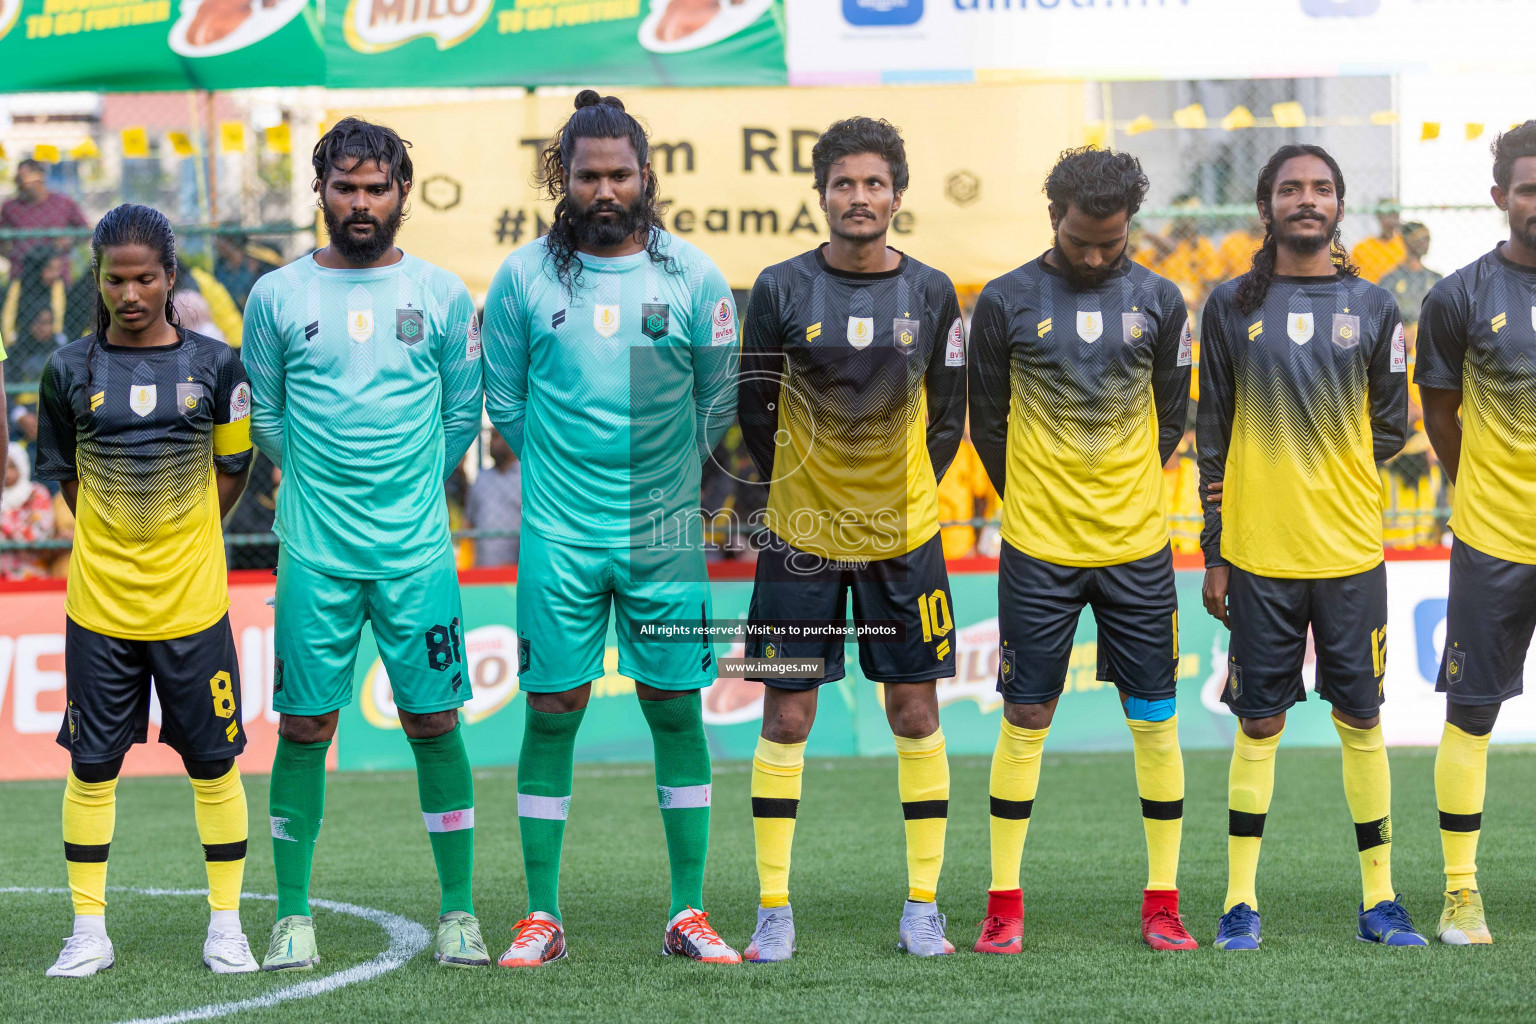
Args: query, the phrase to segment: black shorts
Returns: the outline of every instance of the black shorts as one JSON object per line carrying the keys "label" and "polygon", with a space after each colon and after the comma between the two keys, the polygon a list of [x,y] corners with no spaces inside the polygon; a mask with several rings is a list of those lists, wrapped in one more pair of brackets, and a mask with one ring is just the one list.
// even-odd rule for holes
{"label": "black shorts", "polygon": [[1464,705],[1493,705],[1523,693],[1524,662],[1536,628],[1536,565],[1507,561],[1479,551],[1457,539],[1451,552],[1445,649],[1436,686],[1437,691],[1447,693],[1449,702]]}
{"label": "black shorts", "polygon": [[1259,576],[1231,566],[1227,606],[1231,628],[1227,684],[1221,696],[1238,718],[1264,718],[1279,714],[1306,698],[1302,676],[1310,625],[1316,654],[1316,694],[1342,712],[1357,718],[1377,716],[1382,703],[1386,655],[1387,583],[1385,563],[1365,572],[1338,578],[1296,579]]}
{"label": "black shorts", "polygon": [[[924,682],[955,676],[955,630],[947,571],[940,536],[936,535],[906,554],[873,561],[831,561],[794,548],[772,535],[758,556],[748,622],[761,627],[777,622],[845,625],[848,593],[851,588],[854,620],[859,624],[881,621],[898,625],[898,639],[859,637],[860,668],[868,679],[882,683]],[[844,637],[774,641],[776,658],[824,658],[824,675],[818,679],[788,679],[781,677],[748,677],[785,690],[806,690],[844,678]],[[767,657],[768,641],[749,636],[744,654],[751,658]]]}
{"label": "black shorts", "polygon": [[78,764],[110,762],[147,739],[151,679],[160,703],[162,721],[160,739],[187,760],[218,761],[235,756],[244,749],[239,670],[228,614],[213,625],[187,637],[150,641],[130,640],[101,635],[67,619],[65,657],[67,709],[57,740]]}
{"label": "black shorts", "polygon": [[1065,566],[1033,558],[1004,541],[999,563],[999,672],[997,688],[1008,703],[1043,704],[1062,695],[1078,622],[1084,606],[1092,607],[1098,633],[1098,678],[1115,684],[1123,693],[1148,700],[1174,698],[1177,684],[1177,595],[1171,547],[1132,562],[1098,567]]}

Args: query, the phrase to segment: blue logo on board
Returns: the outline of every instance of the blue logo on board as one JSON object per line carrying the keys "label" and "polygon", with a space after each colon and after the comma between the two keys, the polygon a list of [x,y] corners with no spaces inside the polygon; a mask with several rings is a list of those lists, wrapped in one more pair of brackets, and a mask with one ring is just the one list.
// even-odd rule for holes
{"label": "blue logo on board", "polygon": [[915,24],[923,16],[923,0],[843,0],[843,12],[845,20],[852,25],[867,27],[899,26]]}

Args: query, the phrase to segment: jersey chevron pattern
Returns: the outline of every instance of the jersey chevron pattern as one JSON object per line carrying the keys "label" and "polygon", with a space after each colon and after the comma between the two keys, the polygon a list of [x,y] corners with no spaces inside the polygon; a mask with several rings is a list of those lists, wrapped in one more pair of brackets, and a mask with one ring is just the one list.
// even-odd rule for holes
{"label": "jersey chevron pattern", "polygon": [[1419,325],[1415,380],[1420,386],[1462,392],[1462,445],[1453,503],[1452,524],[1456,537],[1477,550],[1508,561],[1536,564],[1536,269],[1513,264],[1496,249],[1436,284],[1425,300]]}
{"label": "jersey chevron pattern", "polygon": [[1168,544],[1167,501],[1161,468],[1182,437],[1188,405],[1191,355],[1190,321],[1180,292],[1175,284],[1128,260],[1100,286],[1079,290],[1041,257],[988,284],[979,297],[972,322],[970,397],[972,441],[1003,501],[1002,537],[1033,558],[1063,565],[1088,567],[1126,563],[1154,554]]}
{"label": "jersey chevron pattern", "polygon": [[696,519],[702,466],[733,421],[739,343],[735,305],[723,275],[703,251],[670,233],[659,232],[659,251],[670,262],[658,264],[645,252],[610,259],[580,254],[582,272],[573,291],[558,282],[542,238],[513,251],[494,275],[486,303],[487,411],[523,464],[524,527],[547,538],[582,547],[634,547],[670,544]]}
{"label": "jersey chevron pattern", "polygon": [[457,276],[405,253],[395,265],[367,269],[335,269],[319,266],[311,254],[260,278],[246,305],[243,354],[253,387],[252,439],[282,469],[275,528],[291,556],[323,574],[350,579],[399,578],[426,566],[451,542],[442,485],[479,431],[482,403],[481,343],[474,307],[467,290]]}
{"label": "jersey chevron pattern", "polygon": [[1363,573],[1383,561],[1381,483],[1375,465],[1400,451],[1407,433],[1407,381],[1404,333],[1394,298],[1382,288],[1351,275],[1310,278],[1275,276],[1262,306],[1245,317],[1233,305],[1240,278],[1217,287],[1206,304],[1202,327],[1201,384],[1197,434],[1202,494],[1213,480],[1223,480],[1222,508],[1206,508],[1202,542],[1207,566],[1230,563],[1257,575],[1287,578],[1331,578]]}
{"label": "jersey chevron pattern", "polygon": [[178,344],[148,348],[119,347],[89,336],[62,347],[49,357],[42,376],[38,423],[37,478],[79,482],[76,506],[77,523],[66,598],[68,617],[92,632],[130,640],[167,640],[192,635],[218,622],[228,609],[227,575],[215,471],[232,474],[245,471],[252,458],[249,436],[250,389],[239,358],[223,342],[182,331]]}
{"label": "jersey chevron pattern", "polygon": [[905,554],[921,546],[938,531],[937,485],[954,457],[963,435],[965,408],[965,342],[956,292],[947,276],[903,254],[894,270],[864,274],[830,268],[819,248],[763,270],[753,287],[744,334],[739,392],[743,438],[760,473],[770,484],[766,526],[772,533],[795,548],[827,558],[877,560]]}

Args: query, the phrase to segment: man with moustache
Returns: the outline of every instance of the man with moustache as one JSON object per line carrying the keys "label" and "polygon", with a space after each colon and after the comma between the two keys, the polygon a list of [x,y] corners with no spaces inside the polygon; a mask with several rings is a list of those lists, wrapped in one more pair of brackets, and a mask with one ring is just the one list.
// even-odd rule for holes
{"label": "man with moustache", "polygon": [[1184,432],[1192,353],[1189,319],[1179,286],[1126,258],[1129,227],[1150,186],[1137,159],[1129,154],[1086,148],[1064,152],[1044,184],[1056,241],[1048,252],[985,287],[973,316],[970,408],[972,441],[1003,502],[999,589],[999,689],[1006,703],[990,776],[992,880],[977,953],[1018,954],[1022,948],[1021,859],[1039,780],[1043,747],[1064,686],[1078,620],[1085,605],[1092,607],[1099,632],[1099,677],[1116,685],[1131,734],[1149,863],[1141,910],[1143,940],[1157,951],[1197,948],[1178,915],[1177,869],[1181,842],[1184,779],[1175,705],[1178,655],[1177,602],[1162,471]]}
{"label": "man with moustache", "polygon": [[523,463],[523,510],[517,601],[520,687],[527,696],[526,726],[518,764],[518,810],[529,906],[499,964],[534,968],[563,958],[567,951],[558,897],[563,834],[571,803],[574,748],[594,682],[603,676],[611,607],[615,616],[619,674],[631,678],[653,740],[658,803],[667,840],[671,893],[662,953],[707,963],[734,964],[741,959],[707,921],[702,894],[711,812],[711,761],[704,730],[700,690],[717,677],[712,640],[705,630],[711,606],[699,509],[701,468],[735,417],[736,312],[726,280],[706,254],[663,229],[646,132],[618,98],[583,89],[572,114],[543,152],[541,186],[556,205],[550,233],[512,252],[493,277],[485,312],[487,407],[491,420]]}
{"label": "man with moustache", "polygon": [[460,599],[442,485],[479,431],[482,402],[481,347],[473,302],[459,278],[399,250],[394,243],[413,178],[407,144],[389,129],[348,117],[326,132],[313,151],[315,182],[330,244],[257,281],[246,308],[244,358],[253,388],[252,438],[283,474],[274,527],[282,543],[277,573],[274,708],[282,715],[269,795],[279,916],[262,969],[309,969],[319,960],[308,898],[310,869],[323,814],[326,758],[341,708],[351,701],[354,664],[363,623],[370,621],[416,763],[421,806],[442,889],[434,958],[449,967],[489,965],[471,897],[474,823],[473,782],[456,711],[471,695],[463,647]]}
{"label": "man with moustache", "polygon": [[1316,650],[1316,695],[1329,702],[1342,747],[1344,788],[1355,830],[1362,879],[1357,938],[1393,947],[1426,945],[1392,887],[1389,765],[1380,725],[1386,652],[1387,582],[1382,546],[1382,492],[1376,464],[1399,452],[1407,434],[1406,348],[1399,312],[1391,293],[1359,277],[1339,241],[1346,185],[1338,163],[1320,146],[1290,144],[1277,149],[1260,173],[1254,198],[1267,232],[1248,273],[1215,289],[1205,309],[1197,435],[1202,492],[1206,497],[1204,602],[1209,613],[1231,628],[1227,683],[1221,696],[1239,720],[1229,778],[1229,883],[1215,945],[1222,950],[1255,950],[1261,943],[1256,881],[1260,845],[1274,786],[1275,756],[1288,709],[1305,698],[1302,671],[1310,627]]}

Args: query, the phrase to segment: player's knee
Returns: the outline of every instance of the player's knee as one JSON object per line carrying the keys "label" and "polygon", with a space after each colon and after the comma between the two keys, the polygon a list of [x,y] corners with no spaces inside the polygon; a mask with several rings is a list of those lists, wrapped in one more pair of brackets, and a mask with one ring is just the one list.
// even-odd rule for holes
{"label": "player's knee", "polygon": [[1251,739],[1269,739],[1279,734],[1284,728],[1285,718],[1283,714],[1261,718],[1243,718],[1239,720],[1243,733]]}
{"label": "player's knee", "polygon": [[232,757],[213,761],[202,761],[183,757],[183,763],[189,778],[199,780],[214,780],[222,778],[229,773],[236,763]]}
{"label": "player's knee", "polygon": [[1004,702],[1004,716],[1007,722],[1016,728],[1035,730],[1047,729],[1052,721],[1056,701],[1050,702],[1033,704]]}
{"label": "player's knee", "polygon": [[410,739],[431,739],[452,732],[458,723],[459,717],[457,709],[450,709],[444,711],[416,714],[400,710],[399,715],[403,731]]}
{"label": "player's knee", "polygon": [[122,754],[112,760],[106,762],[92,763],[71,762],[71,771],[79,781],[92,784],[108,782],[118,777],[124,760]]}
{"label": "player's knee", "polygon": [[282,738],[294,743],[307,744],[330,742],[335,733],[338,716],[336,711],[323,716],[282,715],[279,724],[279,734]]}
{"label": "player's knee", "polygon": [[932,684],[912,684],[887,685],[885,689],[887,718],[894,735],[906,738],[923,738],[931,735],[940,728],[936,695]]}
{"label": "player's knee", "polygon": [[1480,736],[1489,734],[1495,724],[1501,705],[1496,703],[1483,705],[1466,705],[1447,701],[1447,721],[1469,735]]}
{"label": "player's knee", "polygon": [[550,693],[527,693],[528,706],[533,710],[546,714],[571,714],[586,708],[590,696],[591,684],[587,684],[569,690]]}

